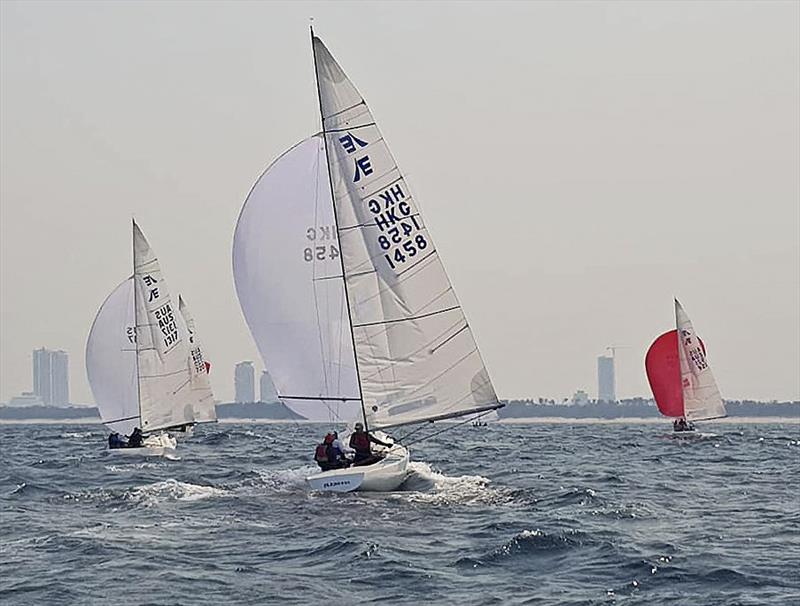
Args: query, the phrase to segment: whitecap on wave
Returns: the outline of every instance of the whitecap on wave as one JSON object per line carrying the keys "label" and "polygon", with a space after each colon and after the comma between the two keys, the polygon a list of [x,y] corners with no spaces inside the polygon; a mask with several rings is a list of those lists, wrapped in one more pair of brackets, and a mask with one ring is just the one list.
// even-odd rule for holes
{"label": "whitecap on wave", "polygon": [[194,501],[226,495],[227,491],[216,487],[199,485],[183,482],[173,479],[168,479],[151,484],[135,488],[129,493],[129,498],[148,506],[165,501]]}
{"label": "whitecap on wave", "polygon": [[60,434],[60,438],[67,439],[81,439],[90,438],[93,436],[93,432],[89,431],[84,432],[64,432]]}

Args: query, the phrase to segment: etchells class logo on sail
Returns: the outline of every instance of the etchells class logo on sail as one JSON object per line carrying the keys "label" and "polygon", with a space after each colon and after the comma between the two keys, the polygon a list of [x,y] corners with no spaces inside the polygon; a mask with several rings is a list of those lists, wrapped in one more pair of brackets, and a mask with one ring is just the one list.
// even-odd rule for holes
{"label": "etchells class logo on sail", "polygon": [[[407,195],[407,187],[402,176],[398,172],[381,138],[377,141],[378,148],[371,159],[369,148],[372,144],[348,131],[338,137],[338,142],[345,155],[353,160],[351,182],[363,188],[367,187],[363,181],[374,174],[379,164],[389,162],[390,166],[378,171],[377,181],[392,173],[397,175],[389,184],[362,197],[372,216],[372,220],[378,229],[376,241],[390,269],[395,270],[427,248],[429,244],[422,232],[424,228],[418,214],[411,205],[411,197]],[[370,129],[374,131],[374,124],[369,124]]]}

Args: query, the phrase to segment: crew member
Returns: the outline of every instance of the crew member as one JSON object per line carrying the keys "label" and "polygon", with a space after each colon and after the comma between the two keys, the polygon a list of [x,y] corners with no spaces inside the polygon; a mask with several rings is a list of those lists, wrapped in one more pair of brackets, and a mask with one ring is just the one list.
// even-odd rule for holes
{"label": "crew member", "polygon": [[127,447],[134,448],[143,447],[143,437],[141,429],[139,427],[135,427],[131,434],[128,438]]}
{"label": "crew member", "polygon": [[353,461],[353,465],[368,465],[378,461],[381,457],[373,455],[371,449],[371,443],[382,445],[390,448],[392,444],[384,442],[364,431],[363,424],[359,422],[355,424],[355,431],[350,435],[349,446],[356,452]]}

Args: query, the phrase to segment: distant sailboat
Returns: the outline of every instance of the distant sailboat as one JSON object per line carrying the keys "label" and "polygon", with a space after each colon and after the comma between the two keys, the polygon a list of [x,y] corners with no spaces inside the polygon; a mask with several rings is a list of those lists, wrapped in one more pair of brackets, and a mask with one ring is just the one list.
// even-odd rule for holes
{"label": "distant sailboat", "polygon": [[693,422],[725,417],[727,413],[716,382],[706,357],[705,346],[696,334],[689,318],[680,303],[675,299],[676,329],[663,334],[652,343],[646,355],[645,363],[648,379],[659,410],[664,416],[676,418],[675,425],[676,434],[693,430]]}
{"label": "distant sailboat", "polygon": [[[233,264],[237,293],[247,322],[283,402],[305,416],[324,406],[332,419],[351,419],[358,413],[367,431],[378,432],[422,424],[465,416],[477,417],[501,407],[469,326],[414,199],[366,103],[324,45],[311,32],[323,132],[296,145],[272,164],[254,185],[241,212],[234,237]],[[392,448],[377,448],[383,459],[375,464],[323,472],[306,478],[313,489],[337,491],[396,489],[406,478],[409,453],[397,440]]]}
{"label": "distant sailboat", "polygon": [[167,433],[171,430],[181,430],[196,423],[216,420],[212,392],[207,379],[200,376],[190,364],[190,351],[186,325],[175,309],[158,261],[135,221],[133,227],[134,274],[115,288],[101,306],[91,328],[86,347],[86,363],[88,379],[103,423],[114,433],[129,435],[137,426],[145,436],[144,447],[114,449],[126,453],[161,454],[167,449],[174,449],[177,441]]}

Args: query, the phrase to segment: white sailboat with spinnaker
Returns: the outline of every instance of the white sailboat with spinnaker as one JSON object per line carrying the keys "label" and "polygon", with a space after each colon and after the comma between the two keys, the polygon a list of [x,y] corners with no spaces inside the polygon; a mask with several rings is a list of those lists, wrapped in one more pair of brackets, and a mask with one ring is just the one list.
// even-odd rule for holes
{"label": "white sailboat with spinnaker", "polygon": [[690,318],[679,301],[674,299],[676,328],[661,335],[650,346],[645,358],[645,365],[648,378],[657,406],[662,415],[675,418],[673,436],[681,438],[712,437],[716,434],[695,432],[694,422],[723,418],[728,414],[706,354],[705,345],[696,333]]}
{"label": "white sailboat with spinnaker", "polygon": [[207,375],[200,374],[200,366],[193,363],[187,324],[174,305],[158,260],[138,226],[133,222],[134,274],[115,288],[102,304],[91,327],[86,346],[86,361],[87,375],[102,421],[114,434],[129,435],[138,427],[144,436],[143,446],[112,448],[114,453],[159,455],[176,447],[176,441],[169,431],[181,431],[198,423],[216,421],[213,395]]}
{"label": "white sailboat with spinnaker", "polygon": [[[242,209],[234,234],[233,265],[236,288],[244,316],[282,400],[291,408],[309,418],[319,418],[319,409],[327,410],[330,421],[348,421],[360,416],[367,431],[386,441],[386,431],[415,426],[408,433],[420,431],[420,425],[468,416],[468,421],[504,406],[499,402],[473,336],[419,209],[366,103],[318,37],[311,35],[323,131],[290,149],[267,168],[252,189]],[[380,462],[314,474],[306,479],[313,489],[335,491],[396,489],[407,477],[409,454],[402,436],[396,436],[393,447],[376,447]]]}

